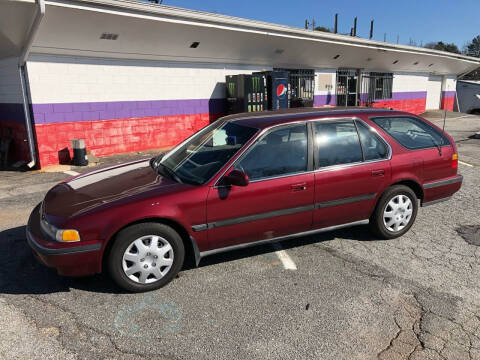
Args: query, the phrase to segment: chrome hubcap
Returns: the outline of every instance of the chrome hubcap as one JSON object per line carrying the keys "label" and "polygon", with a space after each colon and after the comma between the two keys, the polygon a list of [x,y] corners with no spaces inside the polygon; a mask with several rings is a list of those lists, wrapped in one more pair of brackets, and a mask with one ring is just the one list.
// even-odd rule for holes
{"label": "chrome hubcap", "polygon": [[169,242],[162,237],[155,235],[148,235],[137,239],[129,245],[123,255],[122,264],[123,270],[129,279],[137,283],[146,284],[156,282],[165,276],[170,270],[173,263],[174,255],[173,249]]}
{"label": "chrome hubcap", "polygon": [[413,205],[411,199],[405,195],[397,195],[390,200],[387,205],[384,212],[383,217],[383,221],[385,226],[388,230],[392,232],[396,232],[400,231],[406,227],[409,223],[411,219],[413,211]]}

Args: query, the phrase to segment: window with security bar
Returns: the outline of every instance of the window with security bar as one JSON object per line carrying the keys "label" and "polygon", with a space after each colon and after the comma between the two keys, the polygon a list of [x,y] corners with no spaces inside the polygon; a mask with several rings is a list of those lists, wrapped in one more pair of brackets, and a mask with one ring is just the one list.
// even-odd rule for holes
{"label": "window with security bar", "polygon": [[362,72],[362,102],[371,103],[376,100],[380,100],[391,99],[392,97],[393,73],[369,72]]}
{"label": "window with security bar", "polygon": [[315,77],[314,70],[310,69],[277,69],[276,67],[276,71],[289,71],[290,95],[291,107],[313,106],[315,83]]}

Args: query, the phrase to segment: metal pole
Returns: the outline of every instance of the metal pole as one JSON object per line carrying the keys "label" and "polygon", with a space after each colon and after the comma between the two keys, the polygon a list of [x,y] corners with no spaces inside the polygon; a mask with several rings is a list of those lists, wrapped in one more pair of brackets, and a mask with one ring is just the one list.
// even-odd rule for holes
{"label": "metal pole", "polygon": [[23,106],[28,143],[30,155],[30,160],[27,164],[28,168],[33,168],[36,164],[37,160],[37,156],[30,112],[30,102],[27,88],[28,84],[28,78],[26,72],[26,63],[34,40],[45,14],[45,4],[44,0],[37,0],[37,11],[33,22],[30,28],[27,40],[20,56],[18,66],[21,86]]}
{"label": "metal pole", "polygon": [[334,30],[335,35],[338,31],[338,13],[335,14],[334,29]]}
{"label": "metal pole", "polygon": [[369,39],[372,39],[373,38],[373,34],[374,20],[371,20],[370,27],[370,32]]}

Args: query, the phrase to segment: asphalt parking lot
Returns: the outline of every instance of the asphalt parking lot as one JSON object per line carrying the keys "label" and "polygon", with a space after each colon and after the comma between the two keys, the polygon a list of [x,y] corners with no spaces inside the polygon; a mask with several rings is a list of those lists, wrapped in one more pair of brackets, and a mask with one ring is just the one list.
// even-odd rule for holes
{"label": "asphalt parking lot", "polygon": [[[415,226],[400,239],[381,241],[374,239],[364,226],[281,242],[280,247],[264,246],[210,257],[202,260],[199,268],[185,269],[168,287],[146,294],[131,294],[120,291],[103,275],[77,279],[59,277],[55,272],[37,263],[26,244],[25,226],[29,213],[55,183],[71,176],[63,172],[43,173],[0,172],[0,354],[0,358],[53,359],[399,359],[480,359],[480,146],[480,140],[471,136],[480,129],[480,115],[447,119],[446,129],[457,141],[460,159],[459,172],[464,175],[464,185],[451,201],[420,209]],[[147,155],[139,154],[104,158],[99,166]],[[442,120],[433,116],[433,122],[442,124]]]}

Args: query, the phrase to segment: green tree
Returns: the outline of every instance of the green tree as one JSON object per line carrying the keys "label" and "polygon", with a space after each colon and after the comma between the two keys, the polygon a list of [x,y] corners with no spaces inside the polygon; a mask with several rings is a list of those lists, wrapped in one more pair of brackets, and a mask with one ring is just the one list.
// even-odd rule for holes
{"label": "green tree", "polygon": [[[480,35],[478,35],[469,43],[464,47],[464,53],[467,55],[476,57],[480,57]],[[469,80],[480,80],[480,68],[477,68],[477,69],[463,76],[462,79]]]}
{"label": "green tree", "polygon": [[428,48],[443,51],[460,54],[460,52],[457,46],[453,43],[448,44],[441,41],[437,42],[431,42],[426,44],[424,48]]}
{"label": "green tree", "polygon": [[468,44],[466,45],[465,52],[468,55],[476,57],[480,57],[480,35],[479,35],[472,39],[472,41]]}
{"label": "green tree", "polygon": [[318,26],[313,30],[327,32],[331,32],[331,30],[325,27],[321,26]]}

